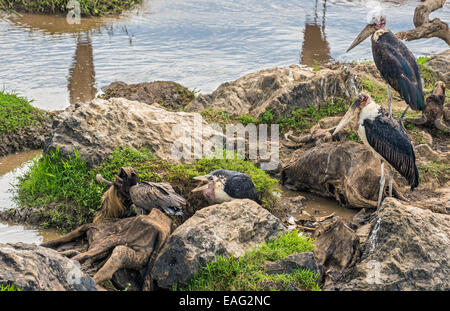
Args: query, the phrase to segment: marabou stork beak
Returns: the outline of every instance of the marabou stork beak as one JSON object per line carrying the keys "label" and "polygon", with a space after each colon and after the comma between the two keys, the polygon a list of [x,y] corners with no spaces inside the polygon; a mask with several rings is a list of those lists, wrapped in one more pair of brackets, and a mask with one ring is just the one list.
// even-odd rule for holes
{"label": "marabou stork beak", "polygon": [[195,192],[202,191],[207,189],[209,185],[209,180],[207,175],[203,175],[205,176],[199,176],[192,178],[195,180],[201,181],[202,183],[197,187],[192,190],[191,191],[191,192]]}
{"label": "marabou stork beak", "polygon": [[355,99],[355,100],[337,126],[332,135],[336,134],[340,131],[357,116],[358,112],[358,108],[361,102],[361,101],[360,97],[359,97]]}
{"label": "marabou stork beak", "polygon": [[376,31],[376,29],[374,25],[370,24],[368,24],[360,33],[355,39],[347,50],[346,52],[348,52],[352,49],[358,45],[366,39]]}

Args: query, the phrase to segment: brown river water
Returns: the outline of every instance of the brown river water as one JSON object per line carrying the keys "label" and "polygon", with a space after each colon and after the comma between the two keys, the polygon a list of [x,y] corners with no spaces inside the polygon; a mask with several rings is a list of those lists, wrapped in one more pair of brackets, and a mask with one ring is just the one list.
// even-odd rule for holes
{"label": "brown river water", "polygon": [[[206,93],[211,92],[224,82],[236,79],[245,74],[266,68],[291,65],[296,63],[311,65],[315,62],[372,60],[369,40],[346,54],[346,49],[366,23],[368,13],[380,6],[387,17],[388,27],[395,32],[413,28],[412,17],[418,0],[369,1],[365,0],[311,0],[307,1],[289,0],[146,0],[134,10],[115,17],[82,19],[80,24],[68,24],[64,16],[48,16],[25,14],[21,16],[0,15],[0,87],[23,95],[33,100],[33,105],[49,110],[65,109],[70,103],[91,100],[104,86],[116,81],[130,83],[171,80]],[[446,43],[434,38],[406,43],[416,56],[429,55],[449,49]],[[450,1],[445,7],[433,13],[430,18],[438,17],[445,21],[450,21]]]}

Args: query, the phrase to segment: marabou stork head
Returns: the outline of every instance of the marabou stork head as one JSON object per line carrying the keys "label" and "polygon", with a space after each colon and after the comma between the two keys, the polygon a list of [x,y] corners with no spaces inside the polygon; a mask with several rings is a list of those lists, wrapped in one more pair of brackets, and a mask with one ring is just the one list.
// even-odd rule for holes
{"label": "marabou stork head", "polygon": [[207,198],[208,201],[213,202],[215,201],[215,188],[218,187],[216,183],[220,182],[218,177],[213,175],[207,174],[208,175],[194,177],[193,179],[200,181],[202,182],[199,186],[192,190],[192,192],[195,192],[202,191],[203,195]]}
{"label": "marabou stork head", "polygon": [[358,116],[362,108],[369,104],[371,101],[371,99],[369,95],[365,93],[360,93],[348,110],[336,128],[333,133],[333,135],[337,134],[340,131],[349,123],[355,118]]}
{"label": "marabou stork head", "polygon": [[386,25],[386,17],[381,14],[377,14],[372,17],[370,21],[366,26],[355,39],[347,50],[346,52],[350,51],[352,49],[358,45],[378,30],[380,29],[384,29]]}

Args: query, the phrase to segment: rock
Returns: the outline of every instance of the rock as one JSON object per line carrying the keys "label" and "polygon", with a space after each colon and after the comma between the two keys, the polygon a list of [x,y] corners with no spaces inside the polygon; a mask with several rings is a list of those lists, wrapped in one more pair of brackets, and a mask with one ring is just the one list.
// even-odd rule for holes
{"label": "rock", "polygon": [[328,289],[349,290],[450,290],[450,215],[439,214],[403,203],[394,198],[386,198],[371,223],[370,235],[362,246],[362,254],[354,266],[348,270],[345,277]]}
{"label": "rock", "polygon": [[430,57],[426,64],[429,67],[437,74],[437,80],[441,80],[445,83],[447,88],[449,88],[450,86],[450,49],[448,49],[448,50]]}
{"label": "rock", "polygon": [[312,237],[315,241],[316,247],[313,252],[317,262],[322,268],[322,272],[324,273],[323,282],[325,286],[339,278],[344,271],[353,261],[358,251],[359,245],[359,239],[354,229],[349,226],[351,224],[345,223],[342,219],[338,219],[331,223],[321,225],[314,233]]}
{"label": "rock", "polygon": [[[376,207],[379,189],[380,171],[380,161],[363,145],[350,141],[346,141],[341,143],[332,142],[324,143],[308,150],[299,150],[293,154],[288,164],[284,165],[282,172],[282,183],[294,188],[299,191],[310,191],[318,194],[336,199],[341,206],[358,208],[369,207]],[[397,187],[394,182],[393,192],[397,194]]]}
{"label": "rock", "polygon": [[[207,141],[215,135],[221,135],[208,126],[198,113],[173,112],[151,105],[121,98],[112,98],[108,100],[96,99],[92,101],[69,106],[65,111],[60,114],[58,120],[54,122],[50,137],[45,141],[44,154],[59,147],[60,152],[64,155],[73,153],[74,149],[78,149],[80,158],[85,161],[91,166],[100,163],[112,154],[115,147],[149,148],[155,156],[172,161],[180,161],[181,156],[177,157],[174,143],[187,144],[191,143],[195,150],[202,150],[202,140]],[[190,150],[187,157],[192,157]]]}
{"label": "rock", "polygon": [[118,98],[125,98],[129,100],[142,102],[143,103],[150,104],[157,103],[163,107],[173,110],[178,110],[182,109],[195,98],[192,92],[180,84],[170,81],[156,81],[148,83],[128,84],[121,82],[114,82],[101,89],[105,92],[102,96],[103,99]]}
{"label": "rock", "polygon": [[42,111],[42,118],[39,119],[40,124],[33,126],[26,126],[15,131],[4,134],[0,134],[0,157],[8,154],[22,151],[32,149],[32,150],[39,149],[43,148],[44,144],[44,137],[50,133],[51,129],[52,121],[56,114],[52,112],[46,112]]}
{"label": "rock", "polygon": [[361,86],[360,80],[344,66],[334,69],[325,69],[315,72],[298,65],[292,65],[288,67],[267,69],[246,75],[234,81],[223,83],[212,94],[200,95],[190,104],[185,107],[191,111],[202,111],[206,108],[225,111],[233,115],[249,114],[257,118],[268,109],[279,116],[287,116],[297,108],[305,108],[309,106],[318,106],[334,98],[350,98],[356,95]]}
{"label": "rock", "polygon": [[263,265],[268,274],[285,274],[283,273],[289,274],[293,272],[298,269],[307,269],[315,273],[319,273],[318,267],[314,259],[314,256],[312,252],[307,252],[303,253],[294,253],[282,259],[278,260],[274,262],[267,262]]}
{"label": "rock", "polygon": [[450,152],[441,152],[434,150],[427,144],[421,144],[414,147],[415,151],[416,157],[421,163],[425,163],[431,161],[438,161],[444,163],[450,163]]}
{"label": "rock", "polygon": [[174,285],[182,283],[193,277],[198,270],[208,262],[214,260],[216,255],[232,256],[237,257],[241,256],[252,247],[256,245],[277,237],[287,231],[280,220],[252,200],[244,199],[214,205],[201,209],[174,231],[166,244],[159,254],[154,264],[152,274],[159,287],[170,288]]}
{"label": "rock", "polygon": [[120,288],[126,288],[129,282],[134,288],[152,290],[152,285],[150,271],[157,254],[170,235],[172,221],[164,213],[157,209],[153,209],[150,214],[121,219],[114,222],[97,223],[84,225],[58,239],[44,243],[41,246],[52,248],[69,257],[80,262],[84,271],[95,273],[94,280],[98,283],[110,280],[114,277],[113,282]]}
{"label": "rock", "polygon": [[0,284],[5,283],[13,283],[15,286],[27,291],[66,291],[97,291],[96,285],[93,279],[80,270],[78,263],[62,256],[53,250],[32,244],[16,243],[18,244],[0,244]]}

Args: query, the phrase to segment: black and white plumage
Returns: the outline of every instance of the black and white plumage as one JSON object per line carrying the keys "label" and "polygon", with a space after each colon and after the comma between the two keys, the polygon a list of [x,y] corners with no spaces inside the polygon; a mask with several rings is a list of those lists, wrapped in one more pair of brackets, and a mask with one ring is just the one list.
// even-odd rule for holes
{"label": "black and white plumage", "polygon": [[[371,21],[362,31],[352,43],[347,52],[363,41],[371,35],[372,52],[375,64],[386,82],[400,94],[407,104],[410,107],[414,110],[424,111],[425,107],[425,102],[423,92],[421,79],[417,62],[413,54],[400,39],[395,36],[390,30],[385,29],[386,19],[384,15],[378,15],[373,17]],[[390,92],[388,87],[389,112],[392,113],[391,108]]]}
{"label": "black and white plumage", "polygon": [[229,201],[233,199],[242,199],[247,198],[261,204],[258,193],[250,177],[244,173],[228,170],[220,169],[203,176],[194,177],[193,178],[202,182],[198,187],[192,190],[193,192],[202,191],[203,195],[212,203],[221,203]]}
{"label": "black and white plumage", "polygon": [[[384,162],[386,162],[399,172],[402,176],[406,178],[412,190],[419,185],[419,175],[415,160],[415,156],[414,149],[403,129],[389,114],[384,108],[373,102],[368,94],[361,93],[354,102],[340,122],[333,134],[334,135],[344,128],[352,119],[357,118],[356,130],[363,143],[373,152],[375,156],[381,160],[381,172],[380,189],[378,202],[378,206],[380,205],[385,182],[384,171]],[[392,189],[389,190],[391,195]]]}
{"label": "black and white plumage", "polygon": [[157,208],[165,212],[166,214],[170,215],[183,216],[183,207],[186,206],[186,201],[183,197],[176,193],[169,183],[158,183],[141,181],[130,188],[130,197],[133,203],[138,209],[142,209],[149,213],[153,208]]}

